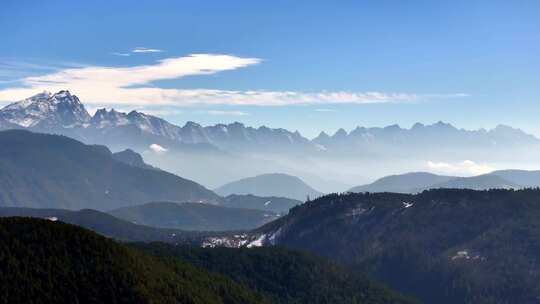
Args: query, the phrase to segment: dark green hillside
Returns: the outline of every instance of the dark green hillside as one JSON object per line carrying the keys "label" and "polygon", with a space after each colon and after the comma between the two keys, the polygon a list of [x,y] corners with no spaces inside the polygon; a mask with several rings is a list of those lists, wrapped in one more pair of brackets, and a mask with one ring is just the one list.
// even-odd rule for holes
{"label": "dark green hillside", "polygon": [[355,303],[417,303],[344,269],[324,259],[305,253],[287,250],[282,248],[254,248],[250,249],[212,248],[207,249],[192,247],[176,246],[159,243],[150,244],[133,244],[138,248],[153,255],[179,258],[204,269],[222,274],[266,296],[274,303],[303,303],[307,304],[328,303],[338,303],[342,304]]}
{"label": "dark green hillside", "polygon": [[452,189],[437,189],[416,194],[374,193],[330,195],[306,203],[291,210],[288,215],[259,229],[259,233],[276,236],[273,242],[283,246],[311,251],[345,263],[378,279],[403,292],[416,295],[427,303],[537,303],[540,292],[540,208],[540,189],[479,191]]}
{"label": "dark green hillside", "polygon": [[211,191],[196,183],[163,171],[141,168],[116,161],[107,147],[85,145],[75,140],[61,136],[40,134],[19,130],[0,131],[0,206],[46,208],[79,209],[89,208],[101,210],[107,210],[159,200],[179,202],[217,202],[221,199]]}
{"label": "dark green hillside", "polygon": [[192,203],[153,202],[146,204],[116,209],[109,212],[113,216],[138,224],[155,227],[200,231],[218,231],[247,230],[256,228],[273,220],[279,217],[274,212],[250,209],[230,208],[206,204]]}
{"label": "dark green hillside", "polygon": [[1,218],[0,226],[0,303],[13,303],[191,303],[196,304],[218,303],[267,303],[262,297],[222,276],[206,272],[179,260],[175,261],[150,257],[89,231],[66,224],[44,220],[24,218]]}

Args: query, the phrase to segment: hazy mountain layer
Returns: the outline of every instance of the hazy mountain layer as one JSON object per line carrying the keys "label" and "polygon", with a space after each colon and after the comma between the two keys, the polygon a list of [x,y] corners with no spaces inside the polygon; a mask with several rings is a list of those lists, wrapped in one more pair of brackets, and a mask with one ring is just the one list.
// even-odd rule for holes
{"label": "hazy mountain layer", "polygon": [[231,194],[223,199],[221,203],[222,206],[237,208],[253,209],[260,210],[271,211],[280,214],[286,214],[290,208],[303,203],[303,201],[297,200],[281,197],[260,197],[249,194],[243,195]]}
{"label": "hazy mountain layer", "polygon": [[232,208],[196,203],[185,203],[155,202],[141,205],[121,208],[107,212],[116,217],[135,223],[148,226],[164,228],[171,228],[184,230],[207,231],[220,231],[247,230],[254,229],[279,217],[275,212],[250,209]]}
{"label": "hazy mountain layer", "polygon": [[7,106],[0,110],[0,129],[25,128],[37,132],[63,134],[89,144],[104,144],[114,151],[129,149],[145,154],[145,158],[150,164],[211,187],[217,187],[232,180],[273,172],[280,172],[300,177],[323,192],[345,191],[352,184],[397,172],[404,172],[428,170],[428,161],[451,163],[467,160],[486,163],[493,167],[505,168],[519,159],[521,167],[538,165],[537,156],[540,151],[540,140],[518,129],[502,125],[490,130],[463,130],[443,122],[427,125],[418,123],[409,129],[394,125],[382,128],[359,127],[349,132],[341,129],[331,135],[323,133],[311,141],[299,133],[278,128],[274,129],[263,126],[255,128],[238,123],[203,126],[191,121],[180,127],[158,117],[135,111],[124,113],[113,110],[100,109],[91,117],[79,99],[67,91],[62,91],[55,94],[45,92]]}
{"label": "hazy mountain layer", "polygon": [[0,202],[0,206],[77,209],[90,208],[105,210],[144,203],[157,200],[180,202],[198,202],[217,203],[220,198],[211,191],[196,183],[163,171],[130,166],[114,159],[111,152],[105,146],[88,146],[67,137],[32,133],[20,130],[0,131]]}
{"label": "hazy mountain layer", "polygon": [[322,195],[322,193],[314,189],[297,177],[284,174],[274,173],[276,174],[265,174],[234,181],[215,189],[216,193],[225,196],[233,194],[251,194],[253,195],[267,197],[267,196],[284,197],[297,200],[305,201],[308,196],[313,198]]}
{"label": "hazy mountain layer", "polygon": [[96,232],[102,235],[122,241],[141,242],[173,242],[171,243],[199,244],[203,234],[192,232],[183,231],[176,229],[163,229],[140,225],[118,218],[106,213],[90,209],[85,209],[77,211],[61,209],[28,208],[0,207],[0,217],[31,217],[63,222],[79,226]]}
{"label": "hazy mountain layer", "polygon": [[[370,184],[354,187],[348,190],[348,192],[385,192],[408,193],[417,193],[425,190],[443,188],[470,189],[477,190],[500,189],[516,189],[528,187],[536,187],[540,186],[540,174],[536,171],[514,170],[508,170],[506,171],[496,171],[492,173],[469,177],[443,176],[425,172],[408,173],[399,175],[394,175],[381,178]],[[517,182],[525,182],[521,185]]]}

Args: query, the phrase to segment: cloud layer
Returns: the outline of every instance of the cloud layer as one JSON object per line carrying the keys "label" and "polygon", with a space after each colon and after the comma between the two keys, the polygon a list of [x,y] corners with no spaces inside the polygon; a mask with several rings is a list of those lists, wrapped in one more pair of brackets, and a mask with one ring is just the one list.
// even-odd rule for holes
{"label": "cloud layer", "polygon": [[[204,105],[236,105],[279,106],[301,104],[355,104],[401,102],[413,102],[420,97],[414,94],[374,92],[332,92],[326,91],[316,92],[275,91],[253,90],[242,91],[236,90],[199,89],[181,89],[161,88],[153,86],[153,82],[161,80],[174,79],[195,75],[206,75],[258,65],[262,60],[258,58],[247,58],[230,55],[210,54],[193,54],[188,56],[163,59],[153,64],[128,67],[87,66],[64,69],[40,76],[26,77],[18,80],[19,86],[0,90],[0,102],[10,102],[20,100],[45,90],[54,92],[59,90],[68,89],[78,96],[86,103],[92,105],[107,105],[111,104],[135,106],[159,106],[164,105],[181,106]],[[154,52],[160,50],[137,48],[138,52]]]}
{"label": "cloud layer", "polygon": [[473,161],[469,160],[463,160],[465,161],[454,163],[440,162],[436,162],[428,161],[427,166],[431,171],[442,174],[453,175],[477,175],[489,173],[496,169],[486,164],[479,164]]}

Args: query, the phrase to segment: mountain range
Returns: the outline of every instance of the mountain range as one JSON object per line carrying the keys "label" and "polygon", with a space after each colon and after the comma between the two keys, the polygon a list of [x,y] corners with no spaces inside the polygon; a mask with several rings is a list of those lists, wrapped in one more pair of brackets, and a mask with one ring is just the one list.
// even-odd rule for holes
{"label": "mountain range", "polygon": [[322,193],[314,189],[299,178],[295,176],[279,173],[274,173],[272,174],[264,174],[252,177],[245,178],[228,183],[216,189],[215,192],[223,196],[227,196],[233,194],[241,194],[248,195],[248,194],[265,197],[273,196],[277,197],[279,196],[301,201],[305,201],[308,197],[313,198],[321,196]]}
{"label": "mountain range", "polygon": [[[362,153],[362,155],[394,153],[398,150],[417,150],[429,144],[431,148],[442,151],[456,147],[467,147],[467,150],[504,149],[528,146],[540,146],[540,140],[520,130],[502,124],[491,130],[482,129],[473,131],[456,128],[450,124],[439,122],[431,125],[415,124],[410,130],[393,125],[382,128],[372,128],[358,127],[350,132],[340,129],[331,136],[323,132],[311,141],[297,131],[293,132],[283,129],[274,129],[263,126],[257,128],[247,127],[238,122],[204,127],[194,122],[188,122],[182,127],[170,123],[160,118],[135,111],[125,113],[114,110],[98,109],[92,117],[77,97],[68,91],[61,91],[56,93],[43,92],[18,102],[13,103],[0,110],[0,128],[27,128],[34,131],[60,133],[90,143],[104,144],[114,149],[122,149],[130,148],[140,151],[152,144],[157,144],[169,149],[220,150],[234,152],[261,152],[314,153],[318,155]],[[394,148],[384,150],[384,146]]]}
{"label": "mountain range", "polygon": [[412,128],[402,128],[396,125],[380,128],[359,127],[349,132],[341,129],[333,134],[322,133],[314,139],[309,139],[298,132],[281,128],[251,127],[238,122],[205,126],[189,121],[180,127],[163,119],[140,111],[122,112],[111,109],[100,109],[90,116],[80,99],[66,90],[55,93],[44,92],[7,106],[0,110],[0,129],[25,129],[35,132],[61,134],[78,140],[84,143],[105,145],[114,152],[130,149],[143,155],[148,164],[216,189],[229,181],[272,172],[280,172],[299,177],[325,193],[343,191],[355,184],[351,181],[366,181],[395,172],[424,171],[429,160],[451,163],[465,160],[482,161],[494,167],[501,167],[516,158],[527,164],[535,162],[536,156],[540,151],[540,140],[518,129],[502,125],[489,130],[464,130],[443,122],[427,125],[417,123]]}

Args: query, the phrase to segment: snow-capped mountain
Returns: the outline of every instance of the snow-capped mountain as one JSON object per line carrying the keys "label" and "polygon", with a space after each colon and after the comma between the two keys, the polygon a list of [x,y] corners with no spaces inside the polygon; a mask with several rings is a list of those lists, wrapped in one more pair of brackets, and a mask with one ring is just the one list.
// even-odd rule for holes
{"label": "snow-capped mountain", "polygon": [[91,118],[84,106],[75,95],[71,95],[69,91],[61,91],[55,94],[48,92],[43,92],[21,101],[13,103],[7,106],[0,111],[0,117],[4,120],[16,125],[27,128],[40,127],[56,127],[71,128],[81,126],[88,123]]}
{"label": "snow-capped mountain", "polygon": [[222,124],[204,127],[194,122],[188,122],[182,127],[170,123],[163,119],[137,111],[125,113],[114,110],[101,109],[97,110],[94,116],[90,116],[79,99],[68,91],[61,91],[55,94],[44,92],[18,102],[9,105],[0,110],[0,129],[25,128],[39,132],[53,132],[67,135],[89,143],[105,144],[115,148],[131,148],[138,149],[145,148],[152,144],[158,144],[168,148],[176,148],[189,146],[212,147],[235,151],[264,149],[269,151],[298,148],[304,148],[313,144],[309,140],[303,137],[297,132],[290,132],[284,129],[271,129],[263,126],[258,128],[247,127],[238,122],[226,125]]}
{"label": "snow-capped mountain", "polygon": [[539,139],[518,129],[502,125],[490,130],[481,129],[477,130],[471,130],[459,129],[450,124],[442,122],[429,125],[417,123],[410,129],[402,128],[398,125],[392,125],[381,128],[377,127],[373,128],[358,127],[350,132],[340,129],[331,136],[323,132],[317,137],[312,141],[330,150],[344,152],[365,151],[378,151],[386,149],[387,152],[398,149],[481,149],[517,147],[532,145],[540,145]]}
{"label": "snow-capped mountain", "polygon": [[453,156],[461,152],[463,157],[468,157],[473,153],[483,154],[489,150],[504,151],[532,146],[540,147],[540,140],[518,129],[500,125],[491,130],[469,130],[459,129],[447,123],[440,122],[430,125],[416,124],[409,130],[396,125],[379,128],[358,127],[350,132],[340,129],[331,136],[323,132],[313,140],[306,139],[298,132],[293,132],[283,129],[274,129],[263,126],[256,128],[246,126],[239,122],[209,126],[203,126],[191,121],[182,126],[172,124],[163,119],[136,111],[125,113],[114,110],[100,109],[91,117],[77,97],[68,91],[61,91],[55,94],[44,92],[7,106],[0,110],[0,129],[27,128],[33,131],[65,134],[88,143],[105,144],[114,149],[122,149],[131,148],[139,152],[155,143],[167,149],[179,149],[196,147],[197,151],[201,149],[220,150],[233,152],[290,153],[315,153],[319,155],[347,155],[353,157],[366,156],[395,156],[427,154]]}

